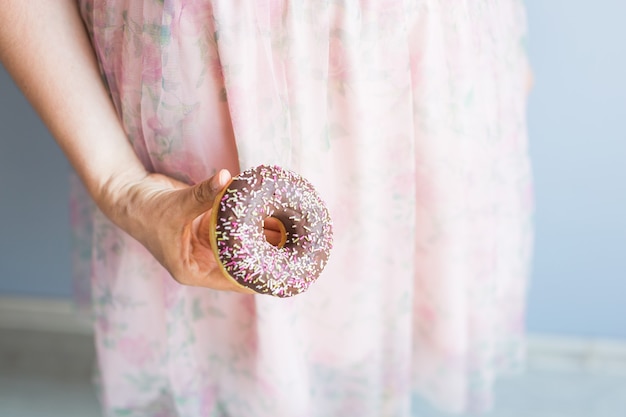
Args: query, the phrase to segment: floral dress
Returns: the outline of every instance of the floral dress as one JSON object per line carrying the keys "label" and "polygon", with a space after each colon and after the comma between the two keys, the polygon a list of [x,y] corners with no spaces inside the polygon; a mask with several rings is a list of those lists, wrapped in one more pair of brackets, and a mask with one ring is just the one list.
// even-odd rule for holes
{"label": "floral dress", "polygon": [[226,167],[234,173],[258,164],[277,164],[308,177],[326,201],[334,221],[335,244],[327,269],[308,292],[289,299],[221,292],[178,285],[138,242],[116,228],[76,190],[75,205],[77,291],[90,294],[94,314],[101,402],[106,416],[187,417],[259,417],[410,416],[413,401],[420,396],[448,411],[481,410],[490,406],[493,381],[500,373],[518,368],[523,358],[524,303],[531,246],[531,186],[525,121],[527,62],[524,46],[525,14],[520,0],[79,0],[80,9],[101,66],[102,73],[130,142],[147,168],[193,184]]}

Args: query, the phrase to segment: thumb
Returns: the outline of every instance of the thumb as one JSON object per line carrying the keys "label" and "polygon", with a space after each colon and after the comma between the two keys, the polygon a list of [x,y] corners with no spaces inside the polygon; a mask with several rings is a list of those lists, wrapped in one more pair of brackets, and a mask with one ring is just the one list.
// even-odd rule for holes
{"label": "thumb", "polygon": [[228,170],[222,169],[217,174],[210,178],[187,189],[185,199],[183,206],[186,214],[192,219],[211,209],[216,197],[224,187],[228,184],[231,179],[231,175]]}

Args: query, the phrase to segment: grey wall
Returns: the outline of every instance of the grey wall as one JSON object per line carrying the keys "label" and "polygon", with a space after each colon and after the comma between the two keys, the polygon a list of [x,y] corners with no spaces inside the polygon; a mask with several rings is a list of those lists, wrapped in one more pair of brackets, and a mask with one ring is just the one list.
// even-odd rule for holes
{"label": "grey wall", "polygon": [[64,157],[43,125],[2,68],[0,72],[0,294],[39,295],[66,297],[71,293],[69,250],[70,246],[68,207],[68,177],[70,169]]}
{"label": "grey wall", "polygon": [[[537,236],[533,281],[530,290],[528,324],[531,331],[583,336],[626,337],[626,123],[626,27],[622,21],[626,13],[626,2],[619,0],[598,0],[592,4],[582,0],[527,0],[530,26],[530,53],[537,83],[531,97],[529,116],[532,155],[535,169],[537,210],[536,218]],[[69,256],[67,163],[45,130],[4,73],[0,71],[0,294],[32,294],[68,296],[71,291]]]}

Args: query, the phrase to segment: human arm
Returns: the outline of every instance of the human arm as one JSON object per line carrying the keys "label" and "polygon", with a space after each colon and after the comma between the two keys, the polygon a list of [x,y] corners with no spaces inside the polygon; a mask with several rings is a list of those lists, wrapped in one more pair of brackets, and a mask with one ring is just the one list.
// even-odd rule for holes
{"label": "human arm", "polygon": [[142,243],[168,270],[181,283],[221,289],[238,289],[219,270],[208,242],[208,218],[205,214],[211,207],[215,196],[229,179],[228,171],[222,171],[218,176],[191,187],[162,175],[147,172],[132,149],[101,79],[96,58],[79,14],[76,2],[72,0],[30,0],[5,0],[0,11],[0,20],[6,23],[0,26],[0,60],[39,114],[72,164],[99,208],[120,227]]}

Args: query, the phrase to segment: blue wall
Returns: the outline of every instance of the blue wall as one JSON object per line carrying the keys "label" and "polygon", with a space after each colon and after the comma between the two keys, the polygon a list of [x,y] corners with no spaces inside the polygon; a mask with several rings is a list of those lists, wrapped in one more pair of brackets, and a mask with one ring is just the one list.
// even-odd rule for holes
{"label": "blue wall", "polygon": [[[530,291],[528,324],[531,332],[626,338],[626,24],[626,2],[619,0],[600,0],[592,3],[579,0],[527,0],[530,31],[529,49],[536,79],[529,107],[531,146],[536,182],[536,250],[533,280]],[[4,72],[0,72],[0,294],[34,294],[66,296],[71,292],[67,203],[69,167],[40,122],[12,85]]]}
{"label": "blue wall", "polygon": [[56,144],[27,102],[12,83],[5,71],[0,66],[0,294],[45,295],[59,297],[71,295],[71,287],[69,251],[68,179],[70,168]]}
{"label": "blue wall", "polygon": [[530,296],[528,325],[532,331],[626,338],[626,24],[626,3],[622,0],[600,0],[595,2],[558,0],[527,0],[530,33],[529,50],[536,80],[529,107],[529,123],[537,205],[535,266]]}

